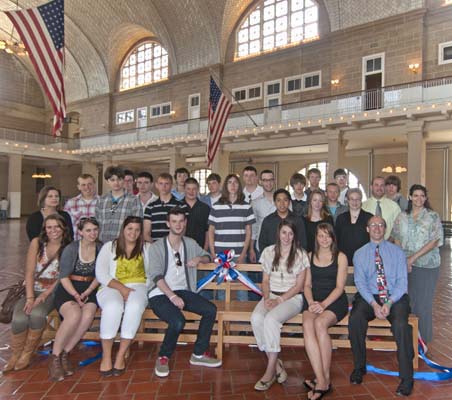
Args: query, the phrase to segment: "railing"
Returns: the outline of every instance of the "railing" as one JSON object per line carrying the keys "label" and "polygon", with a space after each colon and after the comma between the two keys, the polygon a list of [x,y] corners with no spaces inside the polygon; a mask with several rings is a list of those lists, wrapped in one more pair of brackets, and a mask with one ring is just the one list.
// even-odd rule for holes
{"label": "railing", "polygon": [[40,133],[14,129],[6,128],[0,128],[0,140],[4,142],[12,144],[17,142],[30,144],[34,144],[46,146],[53,146],[57,148],[65,149],[69,150],[72,149],[76,149],[80,147],[80,143],[78,139],[74,139],[59,137],[55,137],[51,135]]}
{"label": "railing", "polygon": [[[304,120],[345,116],[369,110],[399,108],[452,100],[452,76],[435,79],[415,82],[369,90],[349,93],[310,100],[283,104],[278,106],[268,107],[262,107],[250,110],[233,112],[228,120],[225,130],[230,131],[241,129],[251,128],[255,126],[251,117],[258,126]],[[96,146],[124,145],[151,140],[166,140],[181,137],[189,139],[195,135],[205,134],[207,130],[207,118],[203,118],[155,125],[89,136],[78,139],[56,138],[49,135],[8,129],[0,129],[0,139],[46,145],[57,145],[65,149],[84,149]]]}

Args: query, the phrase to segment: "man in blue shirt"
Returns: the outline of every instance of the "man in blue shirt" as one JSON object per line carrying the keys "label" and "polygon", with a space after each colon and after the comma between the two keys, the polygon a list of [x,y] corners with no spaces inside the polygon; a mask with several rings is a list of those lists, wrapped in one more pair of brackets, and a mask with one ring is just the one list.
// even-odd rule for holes
{"label": "man in blue shirt", "polygon": [[[357,250],[353,258],[355,284],[358,290],[354,300],[349,320],[349,335],[354,361],[354,369],[350,377],[351,384],[361,384],[366,370],[366,348],[365,344],[368,322],[375,318],[388,320],[391,324],[391,329],[397,344],[397,356],[399,364],[399,374],[401,381],[396,391],[397,395],[409,396],[413,388],[413,367],[412,362],[414,355],[412,340],[412,328],[408,323],[408,317],[410,312],[409,299],[407,293],[407,269],[406,256],[400,248],[384,239],[386,223],[383,218],[376,216],[369,219],[367,227],[371,241]],[[384,274],[377,272],[378,265],[383,265]],[[379,278],[380,284],[376,284]]]}

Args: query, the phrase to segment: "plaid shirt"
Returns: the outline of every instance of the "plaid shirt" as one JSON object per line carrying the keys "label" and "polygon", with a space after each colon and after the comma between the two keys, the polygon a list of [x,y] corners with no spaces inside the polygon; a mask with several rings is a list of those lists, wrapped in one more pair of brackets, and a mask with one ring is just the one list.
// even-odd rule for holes
{"label": "plaid shirt", "polygon": [[95,217],[95,208],[98,201],[100,197],[96,194],[90,201],[84,200],[81,194],[79,195],[68,200],[65,205],[64,209],[71,217],[74,234],[74,240],[79,240],[80,236],[78,232],[77,225],[81,218]]}
{"label": "plaid shirt", "polygon": [[119,235],[121,226],[126,217],[131,216],[143,217],[142,208],[139,199],[134,195],[126,192],[121,198],[119,198],[117,203],[113,203],[113,198],[110,192],[101,197],[97,203],[95,211],[95,216],[100,225],[100,232],[99,239],[104,243],[116,239]]}

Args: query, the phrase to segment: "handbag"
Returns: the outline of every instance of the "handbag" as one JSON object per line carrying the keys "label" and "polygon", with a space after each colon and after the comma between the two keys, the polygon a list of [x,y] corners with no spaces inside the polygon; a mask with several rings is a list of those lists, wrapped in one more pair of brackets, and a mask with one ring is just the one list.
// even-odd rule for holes
{"label": "handbag", "polygon": [[[15,306],[20,299],[26,295],[26,289],[25,285],[24,280],[20,280],[20,281],[13,285],[0,290],[0,293],[4,291],[9,290],[1,306],[0,311],[0,323],[9,324],[12,320],[13,312]],[[39,279],[39,278],[44,272],[56,257],[54,256],[47,263],[39,273],[35,275],[35,280]]]}

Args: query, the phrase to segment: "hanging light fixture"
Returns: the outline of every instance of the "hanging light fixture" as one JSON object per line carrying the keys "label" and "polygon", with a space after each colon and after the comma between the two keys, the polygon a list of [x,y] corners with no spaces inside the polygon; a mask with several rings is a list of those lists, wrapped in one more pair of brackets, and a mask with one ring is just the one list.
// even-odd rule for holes
{"label": "hanging light fixture", "polygon": [[[9,39],[5,40],[4,39],[0,40],[0,50],[2,50],[9,54],[14,54],[21,57],[28,55],[28,53],[23,42],[19,40],[15,40],[13,37],[14,31],[14,27],[13,25],[10,35]],[[19,0],[17,0],[16,3],[16,9],[19,9]]]}
{"label": "hanging light fixture", "polygon": [[388,173],[403,173],[407,172],[407,168],[403,166],[392,164],[393,165],[389,165],[382,168],[381,172]]}
{"label": "hanging light fixture", "polygon": [[31,177],[34,179],[51,179],[52,177],[52,175],[48,173],[45,172],[45,168],[42,168],[38,167],[37,166],[35,174],[34,172]]}

